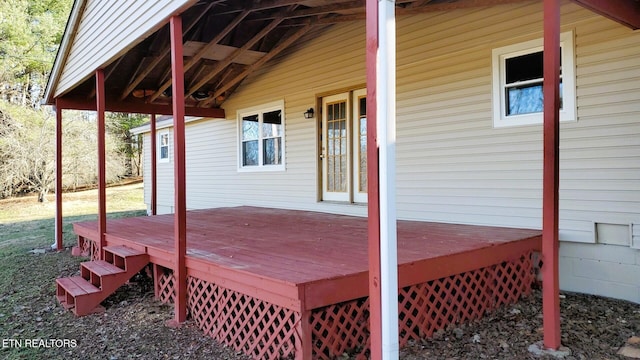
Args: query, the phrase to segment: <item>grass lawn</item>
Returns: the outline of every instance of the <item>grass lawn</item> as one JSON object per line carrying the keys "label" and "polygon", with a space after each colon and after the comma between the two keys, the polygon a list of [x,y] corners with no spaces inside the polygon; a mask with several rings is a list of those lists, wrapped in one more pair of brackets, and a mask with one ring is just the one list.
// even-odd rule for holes
{"label": "grass lawn", "polygon": [[[162,305],[154,299],[152,280],[139,274],[103,302],[106,312],[78,318],[60,306],[55,297],[55,278],[79,275],[79,266],[86,258],[71,256],[70,248],[77,243],[71,223],[97,219],[97,190],[79,192],[64,194],[63,203],[65,251],[55,252],[50,247],[54,240],[54,225],[55,203],[52,195],[47,203],[38,203],[34,197],[0,200],[0,359],[106,359],[110,360],[133,359],[246,359],[231,350],[218,345],[211,339],[205,336],[190,322],[177,329],[165,326],[166,321],[173,318],[172,306]],[[109,218],[145,215],[142,183],[107,188],[107,209]]]}
{"label": "grass lawn", "polygon": [[[34,249],[48,249],[54,241],[55,200],[51,194],[47,203],[38,203],[35,197],[28,197],[0,200],[0,340],[22,340],[31,338],[52,339],[60,337],[51,327],[43,326],[47,315],[54,312],[52,306],[46,305],[40,309],[32,307],[41,302],[42,295],[55,295],[54,279],[67,273],[72,269],[77,269],[82,259],[55,253],[39,254],[29,253]],[[64,246],[69,247],[76,243],[71,224],[77,221],[97,219],[97,190],[63,194],[64,236]],[[107,189],[109,217],[138,216],[145,215],[143,199],[142,183]],[[6,341],[0,347],[0,358],[37,358],[44,355],[43,349],[7,347]]]}
{"label": "grass lawn", "polygon": [[[54,243],[54,231],[55,199],[51,194],[47,203],[38,203],[35,197],[28,197],[0,200],[0,257],[10,251],[20,251],[26,249],[41,248]],[[72,222],[97,219],[97,190],[63,194],[63,212],[64,218],[63,229],[65,246],[74,245],[76,241],[71,226]],[[146,207],[143,201],[142,183],[107,188],[107,211],[109,217],[144,216]]]}

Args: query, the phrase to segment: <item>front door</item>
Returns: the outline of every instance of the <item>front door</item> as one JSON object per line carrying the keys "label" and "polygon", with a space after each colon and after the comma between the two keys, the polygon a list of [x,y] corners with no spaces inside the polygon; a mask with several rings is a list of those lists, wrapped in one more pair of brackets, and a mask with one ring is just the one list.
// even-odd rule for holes
{"label": "front door", "polygon": [[366,155],[366,89],[343,93],[322,98],[322,164],[323,174],[322,179],[323,187],[322,192],[323,200],[330,201],[353,202],[367,202]]}

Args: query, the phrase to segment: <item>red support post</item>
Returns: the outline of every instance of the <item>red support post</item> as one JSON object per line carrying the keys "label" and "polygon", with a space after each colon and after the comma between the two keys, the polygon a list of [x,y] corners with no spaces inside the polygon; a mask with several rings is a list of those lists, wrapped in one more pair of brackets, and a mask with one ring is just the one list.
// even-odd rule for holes
{"label": "red support post", "polygon": [[367,148],[368,212],[368,244],[369,278],[370,322],[371,360],[382,360],[382,342],[381,295],[380,280],[381,276],[380,253],[380,216],[379,193],[379,153],[377,141],[377,96],[376,83],[378,40],[378,0],[366,0],[366,71],[367,93]]}
{"label": "red support post", "polygon": [[174,226],[175,249],[174,274],[176,280],[175,287],[175,323],[180,324],[186,321],[187,288],[186,265],[185,261],[186,253],[186,193],[185,186],[186,182],[185,151],[185,126],[184,119],[185,109],[184,86],[183,48],[182,37],[182,18],[176,15],[171,17],[170,21],[171,41],[172,85],[172,98],[174,129],[174,197],[175,201]]}
{"label": "red support post", "polygon": [[151,161],[151,215],[157,215],[157,144],[156,121],[156,115],[151,113],[150,126],[151,136],[150,143],[151,151],[150,149]]}
{"label": "red support post", "polygon": [[62,108],[56,104],[56,171],[55,194],[56,205],[55,222],[55,233],[56,249],[60,252],[63,248],[63,230],[62,197],[62,178],[63,174],[62,161]]}
{"label": "red support post", "polygon": [[103,248],[106,244],[105,238],[106,228],[106,166],[105,143],[105,92],[104,81],[105,83],[104,72],[101,68],[96,71],[96,101],[98,136],[97,142],[98,148],[98,212],[99,258],[104,259]]}
{"label": "red support post", "polygon": [[559,293],[559,238],[558,234],[559,204],[559,120],[560,98],[559,90],[560,80],[560,0],[544,0],[544,81],[543,86],[544,108],[544,119],[543,197],[543,232],[542,236],[543,276],[543,313],[544,347],[551,349],[558,349],[561,345]]}

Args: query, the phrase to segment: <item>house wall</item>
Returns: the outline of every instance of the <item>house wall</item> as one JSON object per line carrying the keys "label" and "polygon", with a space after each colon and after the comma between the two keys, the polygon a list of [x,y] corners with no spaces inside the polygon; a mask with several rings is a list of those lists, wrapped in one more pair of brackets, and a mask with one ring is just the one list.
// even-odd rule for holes
{"label": "house wall", "polygon": [[[157,214],[164,214],[173,213],[174,209],[174,163],[173,158],[174,154],[173,139],[173,128],[157,129],[157,141],[159,145],[159,136],[164,133],[169,133],[169,157],[168,161],[161,161],[157,159],[157,202]],[[150,133],[146,133],[143,140],[144,154],[143,164],[144,172],[143,178],[144,188],[144,200],[147,205],[147,213],[151,215],[151,148]]]}
{"label": "house wall", "polygon": [[[112,60],[137,44],[135,39],[143,39],[165,23],[167,18],[185,5],[195,2],[191,0],[117,1],[85,0],[84,15],[79,25],[65,66],[63,70],[54,96],[58,97],[74,85],[92,75],[96,69],[102,68]],[[116,18],[120,20],[117,22],[111,20]],[[109,46],[100,46],[100,44],[109,44]]]}
{"label": "house wall", "polygon": [[[438,13],[423,14],[398,18],[397,103],[397,193],[398,217],[405,219],[532,228],[541,228],[542,166],[542,125],[493,128],[491,49],[542,37],[542,3],[534,2]],[[640,34],[569,2],[562,3],[562,31],[574,31],[575,41],[578,121],[561,124],[560,234],[561,244],[561,288],[616,297],[640,302],[640,255],[628,245],[629,224],[640,222],[640,63]],[[246,80],[224,104],[228,119],[195,122],[187,126],[187,204],[190,209],[222,206],[247,205],[324,211],[365,216],[366,206],[318,202],[317,120],[303,119],[303,112],[310,107],[317,108],[318,95],[342,89],[364,87],[365,76],[364,22],[340,24],[308,37],[257,74]],[[278,100],[285,101],[286,172],[237,172],[237,110]],[[166,180],[159,188],[159,203],[166,210],[173,202],[172,188]]]}

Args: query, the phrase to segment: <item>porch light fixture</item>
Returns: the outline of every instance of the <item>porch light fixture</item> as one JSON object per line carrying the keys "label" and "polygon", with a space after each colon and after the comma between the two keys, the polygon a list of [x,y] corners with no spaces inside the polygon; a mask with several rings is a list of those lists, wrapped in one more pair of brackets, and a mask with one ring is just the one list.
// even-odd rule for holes
{"label": "porch light fixture", "polygon": [[304,112],[304,118],[307,119],[312,119],[314,116],[314,110],[313,108],[309,108],[308,110]]}

